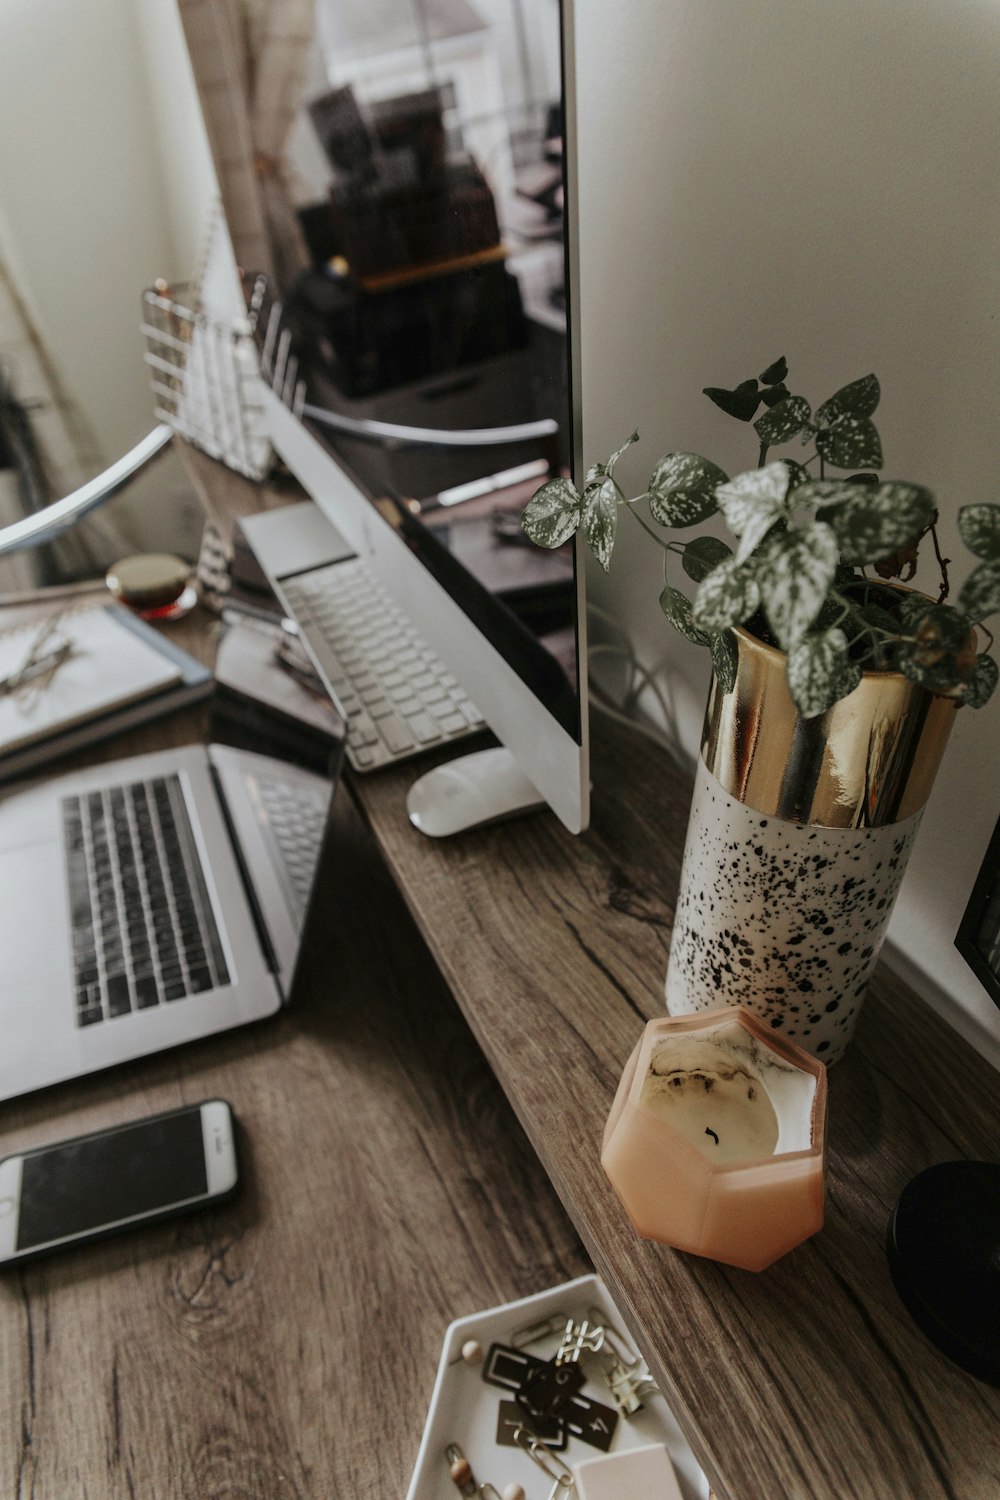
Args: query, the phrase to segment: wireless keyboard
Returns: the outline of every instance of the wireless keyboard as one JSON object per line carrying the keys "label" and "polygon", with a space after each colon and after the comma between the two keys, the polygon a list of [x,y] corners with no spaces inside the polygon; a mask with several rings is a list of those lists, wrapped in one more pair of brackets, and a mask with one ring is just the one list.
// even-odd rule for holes
{"label": "wireless keyboard", "polygon": [[417,754],[436,745],[469,735],[485,727],[483,717],[447,668],[416,632],[361,560],[351,558],[282,582],[282,590],[305,644],[348,723],[346,754],[353,769],[364,772]]}

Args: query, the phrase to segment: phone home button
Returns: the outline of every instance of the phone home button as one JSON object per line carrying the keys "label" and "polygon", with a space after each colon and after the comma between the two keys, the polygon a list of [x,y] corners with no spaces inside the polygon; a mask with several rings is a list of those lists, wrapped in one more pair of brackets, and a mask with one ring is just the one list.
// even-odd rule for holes
{"label": "phone home button", "polygon": [[0,1218],[4,1217],[12,1213],[15,1207],[15,1200],[10,1197],[0,1197]]}

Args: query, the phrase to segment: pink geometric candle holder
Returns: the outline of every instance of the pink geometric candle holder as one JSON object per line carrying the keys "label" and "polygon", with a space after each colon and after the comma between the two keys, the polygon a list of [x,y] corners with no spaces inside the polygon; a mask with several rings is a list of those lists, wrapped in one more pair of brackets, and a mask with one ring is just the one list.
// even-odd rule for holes
{"label": "pink geometric candle holder", "polygon": [[721,1262],[758,1272],[822,1228],[824,1208],[824,1148],[827,1084],[825,1064],[777,1036],[747,1009],[728,1008],[650,1021],[625,1068],[604,1132],[601,1162],[636,1231],[644,1237]]}

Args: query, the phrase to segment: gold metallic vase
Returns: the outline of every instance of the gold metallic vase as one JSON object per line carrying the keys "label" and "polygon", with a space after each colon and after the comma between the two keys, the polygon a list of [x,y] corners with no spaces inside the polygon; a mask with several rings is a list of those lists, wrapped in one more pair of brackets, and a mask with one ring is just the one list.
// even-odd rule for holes
{"label": "gold metallic vase", "polygon": [[789,695],[785,654],[737,628],[738,660],[735,685],[727,692],[713,676],[706,713],[667,974],[667,1009],[677,1015],[727,1003],[747,1006],[786,1038],[832,1063],[843,1054],[879,951],[914,840],[959,704],[921,688],[896,672],[867,673],[854,691],[821,716],[803,720]]}
{"label": "gold metallic vase", "polygon": [[726,693],[713,676],[703,730],[701,757],[719,784],[736,799],[762,812],[799,823],[834,828],[865,828],[903,821],[925,806],[959,706],[958,700],[935,695],[896,672],[867,672],[856,689],[821,716],[805,721],[798,713],[787,685],[786,654],[737,628],[738,664],[734,688]]}

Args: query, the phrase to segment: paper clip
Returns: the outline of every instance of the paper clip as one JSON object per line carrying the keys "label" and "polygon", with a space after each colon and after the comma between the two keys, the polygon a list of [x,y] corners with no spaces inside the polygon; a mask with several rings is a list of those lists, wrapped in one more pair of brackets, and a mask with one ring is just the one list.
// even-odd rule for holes
{"label": "paper clip", "polygon": [[567,1321],[566,1314],[558,1311],[541,1320],[516,1330],[510,1337],[510,1347],[520,1349],[540,1340],[563,1330]]}
{"label": "paper clip", "polygon": [[578,1363],[584,1353],[597,1353],[604,1347],[606,1335],[606,1330],[602,1323],[586,1319],[577,1322],[572,1318],[568,1318],[566,1323],[560,1344],[555,1356],[556,1364]]}
{"label": "paper clip", "polygon": [[459,1445],[453,1442],[448,1444],[445,1450],[445,1459],[449,1467],[449,1478],[463,1496],[476,1496],[480,1491],[470,1464]]}
{"label": "paper clip", "polygon": [[[660,1392],[641,1356],[632,1357],[624,1337],[614,1326],[604,1322],[605,1338],[601,1354],[603,1374],[621,1415],[630,1416],[643,1409],[645,1398]],[[604,1318],[599,1308],[590,1307],[587,1316],[591,1319]]]}
{"label": "paper clip", "polygon": [[560,1494],[575,1489],[575,1481],[572,1471],[547,1445],[524,1428],[518,1427],[514,1433],[515,1442],[554,1483],[547,1500],[556,1500]]}

